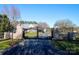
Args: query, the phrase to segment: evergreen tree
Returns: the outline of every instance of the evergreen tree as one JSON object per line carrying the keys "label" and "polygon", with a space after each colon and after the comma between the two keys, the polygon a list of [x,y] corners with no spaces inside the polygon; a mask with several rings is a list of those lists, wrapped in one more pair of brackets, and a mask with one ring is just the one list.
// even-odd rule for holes
{"label": "evergreen tree", "polygon": [[8,19],[7,15],[0,15],[0,32],[5,32],[12,31],[13,27],[10,23],[9,18]]}

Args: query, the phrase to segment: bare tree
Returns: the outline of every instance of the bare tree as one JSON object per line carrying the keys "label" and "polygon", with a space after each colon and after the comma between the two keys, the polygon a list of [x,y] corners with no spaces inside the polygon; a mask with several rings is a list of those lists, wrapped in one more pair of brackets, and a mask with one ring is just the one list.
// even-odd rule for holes
{"label": "bare tree", "polygon": [[[20,14],[20,10],[14,6],[11,6],[11,8],[9,8],[5,5],[4,5],[2,10],[2,14],[4,14],[8,16],[9,20],[16,24],[16,20],[17,21],[21,18]],[[10,9],[10,10],[9,11],[9,9]]]}
{"label": "bare tree", "polygon": [[18,20],[20,17],[20,13],[19,9],[13,6],[12,6],[10,11],[12,20]]}
{"label": "bare tree", "polygon": [[44,22],[40,22],[39,24],[38,22],[38,26],[40,29],[44,29],[49,28],[49,25],[48,24]]}
{"label": "bare tree", "polygon": [[9,9],[5,4],[2,9],[2,14],[7,15],[9,19],[9,14],[10,16],[9,12],[10,14]]}
{"label": "bare tree", "polygon": [[3,5],[2,12],[2,14],[7,16],[9,19],[10,21],[10,12],[9,8],[5,5]]}
{"label": "bare tree", "polygon": [[12,6],[10,10],[10,17],[12,21],[12,23],[15,27],[17,25],[17,21],[21,18],[19,9],[13,6]]}
{"label": "bare tree", "polygon": [[[10,13],[10,17],[12,21],[12,25],[13,25],[15,29],[17,24],[18,24],[18,20],[20,19],[20,13],[19,9],[13,6],[11,6]],[[11,44],[13,45],[14,43]],[[11,40],[13,41],[13,39]],[[13,34],[12,33],[12,35],[13,35]]]}
{"label": "bare tree", "polygon": [[57,27],[58,27],[61,32],[67,33],[69,31],[73,31],[73,29],[74,29],[76,25],[74,24],[73,23],[73,22],[67,19],[68,20],[62,20],[56,21],[55,25],[54,23],[54,28]]}
{"label": "bare tree", "polygon": [[56,23],[54,25],[55,28],[57,26],[61,28],[62,27],[67,27],[65,28],[74,27],[76,25],[71,22],[73,21],[71,21],[67,19],[68,20],[62,20],[56,21]]}
{"label": "bare tree", "polygon": [[[3,14],[7,15],[10,21],[10,24],[13,26],[12,29],[13,27],[12,32],[15,27],[16,29],[17,22],[20,18],[20,13],[19,9],[13,6],[11,6],[11,8],[6,7],[8,6],[3,6],[3,9],[2,10]],[[13,44],[13,32],[12,34],[12,46]]]}

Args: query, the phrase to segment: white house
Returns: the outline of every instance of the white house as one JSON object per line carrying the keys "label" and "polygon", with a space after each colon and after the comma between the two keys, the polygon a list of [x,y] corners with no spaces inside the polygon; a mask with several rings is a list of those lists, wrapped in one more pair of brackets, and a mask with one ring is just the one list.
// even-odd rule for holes
{"label": "white house", "polygon": [[21,24],[22,28],[28,29],[29,28],[33,28],[37,26],[37,24],[22,24],[22,26]]}

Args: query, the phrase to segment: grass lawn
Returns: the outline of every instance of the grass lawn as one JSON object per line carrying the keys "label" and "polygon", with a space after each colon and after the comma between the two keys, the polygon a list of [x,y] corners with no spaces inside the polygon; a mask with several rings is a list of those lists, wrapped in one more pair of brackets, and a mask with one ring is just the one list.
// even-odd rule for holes
{"label": "grass lawn", "polygon": [[37,32],[27,32],[26,31],[25,36],[29,37],[33,37],[37,36]]}
{"label": "grass lawn", "polygon": [[77,43],[69,41],[53,41],[53,42],[55,45],[55,47],[61,50],[70,51],[74,53],[79,53],[79,43]]}
{"label": "grass lawn", "polygon": [[10,40],[4,40],[6,41],[1,41],[0,44],[0,51],[2,51],[10,47]]}
{"label": "grass lawn", "polygon": [[[37,32],[35,32],[29,31],[31,32],[27,32],[26,31],[25,36],[30,37],[36,37],[37,36]],[[43,34],[45,33],[39,32],[39,36]],[[47,34],[48,34],[48,33],[47,32]]]}
{"label": "grass lawn", "polygon": [[12,45],[12,43],[15,44],[19,41],[16,39],[13,40],[13,42],[12,41],[11,39],[8,40],[6,40],[0,41],[0,51],[2,51],[6,49],[11,47]]}

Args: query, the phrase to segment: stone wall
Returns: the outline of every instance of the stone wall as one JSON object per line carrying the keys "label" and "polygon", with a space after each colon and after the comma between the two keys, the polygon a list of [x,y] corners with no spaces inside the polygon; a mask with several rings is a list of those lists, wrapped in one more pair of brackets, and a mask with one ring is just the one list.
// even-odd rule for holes
{"label": "stone wall", "polygon": [[23,30],[20,24],[19,23],[16,27],[16,32],[15,33],[9,32],[4,32],[4,39],[11,39],[9,38],[18,39],[22,39],[23,37],[22,38]]}

